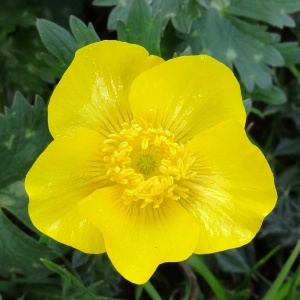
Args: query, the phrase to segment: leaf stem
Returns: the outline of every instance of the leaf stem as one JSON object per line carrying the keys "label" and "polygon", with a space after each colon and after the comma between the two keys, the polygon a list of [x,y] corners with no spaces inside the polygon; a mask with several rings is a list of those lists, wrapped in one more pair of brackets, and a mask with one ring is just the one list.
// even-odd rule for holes
{"label": "leaf stem", "polygon": [[179,266],[180,266],[186,278],[190,284],[191,289],[190,298],[188,299],[192,300],[196,300],[198,296],[199,291],[199,287],[197,281],[197,279],[194,273],[190,267],[186,262],[179,262]]}

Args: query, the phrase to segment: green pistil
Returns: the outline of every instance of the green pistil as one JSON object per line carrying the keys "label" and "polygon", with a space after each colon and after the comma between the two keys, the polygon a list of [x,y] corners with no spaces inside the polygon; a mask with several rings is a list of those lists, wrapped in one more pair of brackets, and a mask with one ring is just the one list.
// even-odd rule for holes
{"label": "green pistil", "polygon": [[154,170],[156,166],[156,163],[153,157],[153,156],[145,154],[146,155],[140,155],[136,164],[137,168],[139,171],[141,173],[145,175],[150,175]]}

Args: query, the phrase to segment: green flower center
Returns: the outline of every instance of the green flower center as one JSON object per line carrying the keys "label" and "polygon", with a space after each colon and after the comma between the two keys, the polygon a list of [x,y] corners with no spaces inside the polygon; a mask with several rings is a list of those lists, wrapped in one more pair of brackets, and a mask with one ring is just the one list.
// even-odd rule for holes
{"label": "green flower center", "polygon": [[144,155],[140,155],[136,163],[136,166],[139,172],[145,175],[150,175],[155,169],[157,164],[153,156],[148,154],[142,154]]}

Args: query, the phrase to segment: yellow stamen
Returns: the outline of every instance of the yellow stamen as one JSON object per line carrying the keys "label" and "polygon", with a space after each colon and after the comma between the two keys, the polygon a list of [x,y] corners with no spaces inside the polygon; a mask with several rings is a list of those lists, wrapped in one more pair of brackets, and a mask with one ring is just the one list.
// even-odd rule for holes
{"label": "yellow stamen", "polygon": [[182,198],[185,199],[189,197],[189,190],[184,183],[185,180],[194,178],[196,174],[190,169],[195,161],[194,157],[190,156],[184,145],[174,142],[174,135],[168,131],[161,128],[155,128],[143,124],[143,127],[133,121],[130,125],[126,123],[122,124],[122,130],[118,133],[110,134],[104,142],[105,145],[102,150],[103,154],[103,159],[106,164],[108,178],[114,182],[124,185],[124,189],[122,197],[126,206],[139,201],[141,209],[152,203],[152,208],[158,208],[165,199],[178,200]]}

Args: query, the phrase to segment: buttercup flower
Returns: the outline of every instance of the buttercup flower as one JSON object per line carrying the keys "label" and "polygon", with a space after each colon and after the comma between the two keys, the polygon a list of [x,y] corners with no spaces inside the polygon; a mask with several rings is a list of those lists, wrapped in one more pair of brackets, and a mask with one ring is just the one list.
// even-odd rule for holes
{"label": "buttercup flower", "polygon": [[264,217],[275,207],[276,195],[272,173],[260,150],[249,141],[244,130],[246,117],[241,97],[239,85],[232,72],[226,66],[210,57],[203,55],[179,57],[168,61],[148,54],[141,46],[115,41],[102,41],[80,49],[54,91],[49,104],[49,127],[54,140],[40,156],[27,175],[25,185],[29,198],[29,215],[34,225],[43,233],[58,241],[88,253],[107,253],[115,268],[127,279],[138,284],[146,282],[160,263],[183,261],[193,253],[201,254],[220,251],[241,246],[251,241],[260,228]]}

